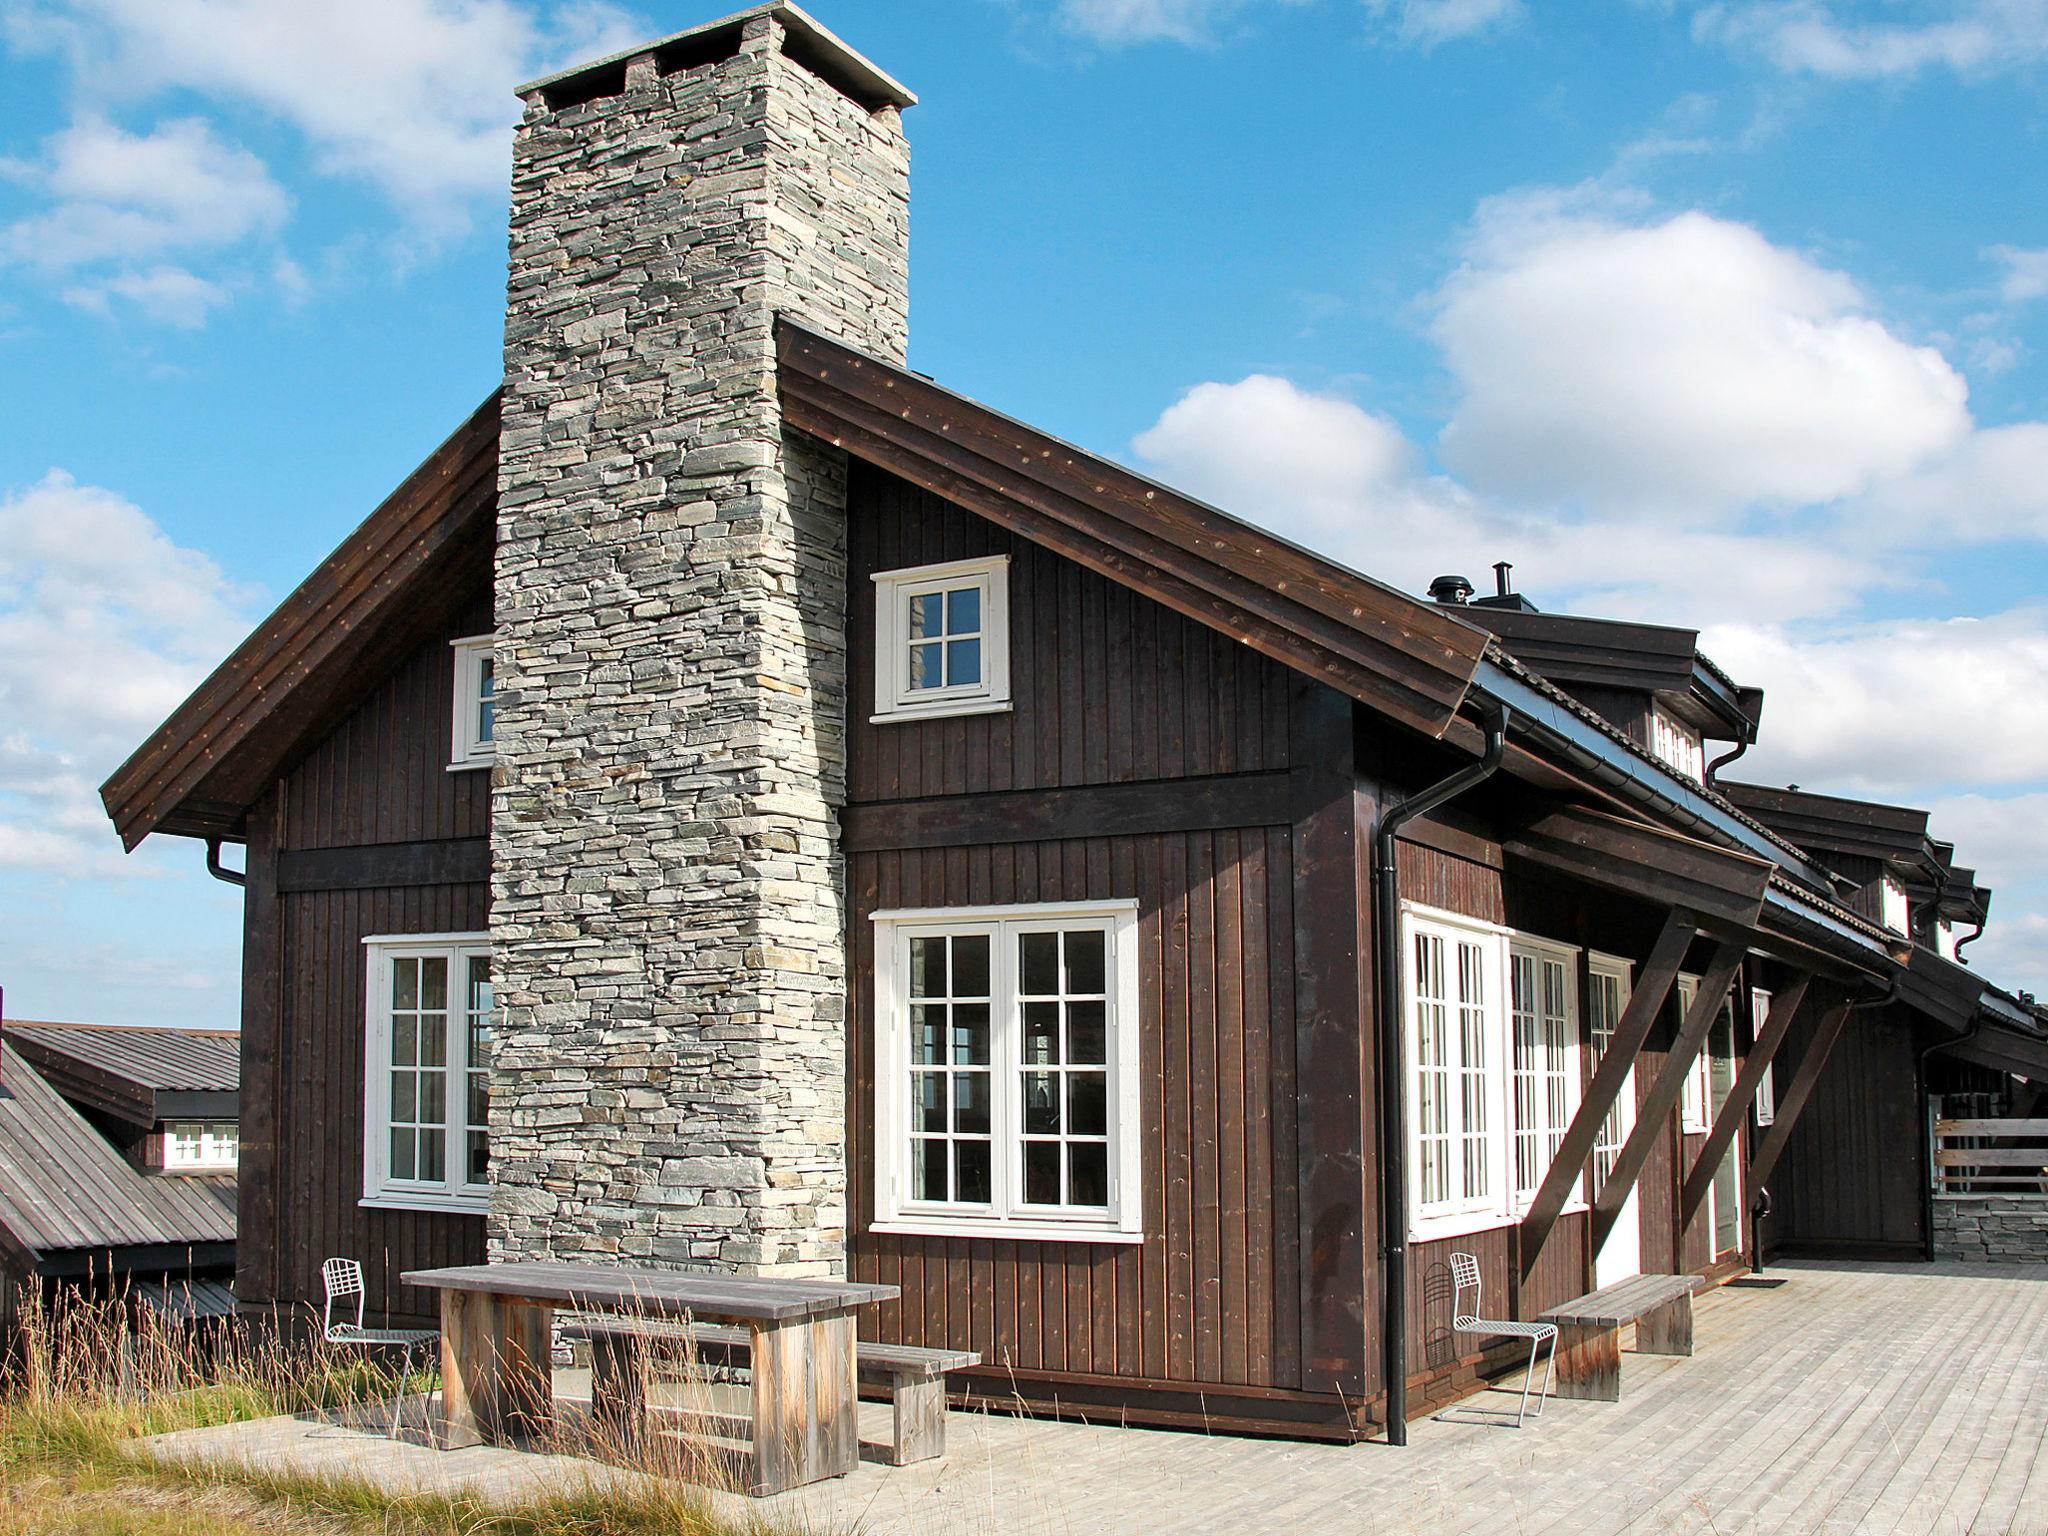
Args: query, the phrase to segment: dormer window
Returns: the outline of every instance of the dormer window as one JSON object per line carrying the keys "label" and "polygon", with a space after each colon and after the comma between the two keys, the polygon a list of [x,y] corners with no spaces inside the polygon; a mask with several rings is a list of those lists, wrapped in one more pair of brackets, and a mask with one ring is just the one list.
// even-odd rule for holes
{"label": "dormer window", "polygon": [[1902,936],[1910,936],[1910,907],[1907,893],[1902,883],[1887,872],[1881,877],[1880,922],[1883,927]]}
{"label": "dormer window", "polygon": [[1660,706],[1653,706],[1650,723],[1650,747],[1653,755],[1671,769],[1695,782],[1703,783],[1705,768],[1703,743],[1699,734]]}
{"label": "dormer window", "polygon": [[1007,597],[1007,556],[999,556],[876,573],[876,685],[874,721],[882,722],[1001,711],[1010,708]]}
{"label": "dormer window", "polygon": [[494,656],[495,636],[484,635],[457,639],[451,643],[454,676],[450,766],[451,771],[488,767],[494,759],[494,715],[495,693]]}

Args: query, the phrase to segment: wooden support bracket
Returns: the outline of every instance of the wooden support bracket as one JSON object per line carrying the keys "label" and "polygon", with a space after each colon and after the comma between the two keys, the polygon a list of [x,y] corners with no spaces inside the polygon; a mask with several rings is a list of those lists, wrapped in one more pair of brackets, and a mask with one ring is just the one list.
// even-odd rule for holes
{"label": "wooden support bracket", "polygon": [[1680,1230],[1689,1225],[1705,1199],[1719,1165],[1739,1131],[1769,1067],[1806,998],[1812,977],[1804,974],[1773,996],[1771,1009],[1687,1176],[1680,1198]]}

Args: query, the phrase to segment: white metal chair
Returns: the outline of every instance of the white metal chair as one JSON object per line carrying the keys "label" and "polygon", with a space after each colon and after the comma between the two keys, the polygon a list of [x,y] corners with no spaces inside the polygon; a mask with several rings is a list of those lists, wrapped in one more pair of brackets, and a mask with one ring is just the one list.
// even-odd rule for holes
{"label": "white metal chair", "polygon": [[[1559,1330],[1555,1324],[1483,1318],[1480,1314],[1481,1270],[1476,1256],[1469,1253],[1453,1252],[1450,1257],[1454,1286],[1452,1332],[1530,1339],[1530,1356],[1515,1427],[1521,1428],[1528,1417],[1540,1417],[1548,1388]],[[1545,1357],[1545,1380],[1537,1394],[1534,1414],[1530,1412],[1530,1394],[1538,1352],[1547,1340],[1551,1349]]]}
{"label": "white metal chair", "polygon": [[[376,1329],[364,1327],[365,1287],[360,1262],[351,1258],[330,1257],[323,1262],[322,1271],[325,1294],[323,1314],[323,1339],[330,1344],[371,1348],[387,1346],[402,1350],[402,1370],[409,1376],[414,1353],[439,1342],[439,1332],[432,1329]],[[402,1412],[403,1378],[398,1392],[394,1393],[389,1438],[397,1437]],[[354,1304],[354,1321],[335,1319],[336,1301],[345,1303],[352,1297]]]}

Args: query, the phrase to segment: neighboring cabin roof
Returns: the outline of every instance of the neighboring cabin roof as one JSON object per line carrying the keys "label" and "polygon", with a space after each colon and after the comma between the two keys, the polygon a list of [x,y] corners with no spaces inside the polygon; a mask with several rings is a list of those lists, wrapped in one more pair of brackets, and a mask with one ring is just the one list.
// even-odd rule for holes
{"label": "neighboring cabin roof", "polygon": [[109,815],[130,850],[152,832],[240,840],[248,811],[269,785],[375,685],[383,670],[472,594],[473,580],[488,583],[495,512],[499,409],[497,391],[342,543],[106,782],[100,793]]}
{"label": "neighboring cabin roof", "polygon": [[0,1032],[68,1101],[144,1127],[166,1119],[238,1119],[239,1032],[9,1020],[0,1026]]}
{"label": "neighboring cabin roof", "polygon": [[[124,1257],[160,1268],[177,1263],[176,1250],[232,1244],[236,1233],[236,1180],[231,1177],[149,1176],[131,1165],[8,1044],[0,1043],[0,1235],[6,1247],[45,1272],[63,1272],[112,1249],[114,1268],[122,1268]],[[145,1256],[133,1250],[158,1250]]]}

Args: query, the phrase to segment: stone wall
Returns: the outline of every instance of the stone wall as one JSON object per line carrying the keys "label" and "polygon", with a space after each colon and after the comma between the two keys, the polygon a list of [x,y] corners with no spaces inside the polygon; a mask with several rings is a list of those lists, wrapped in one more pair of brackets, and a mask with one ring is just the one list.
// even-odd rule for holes
{"label": "stone wall", "polygon": [[1937,1196],[1934,1201],[1934,1251],[1938,1260],[2008,1264],[2048,1264],[2048,1197],[1986,1196]]}
{"label": "stone wall", "polygon": [[499,691],[492,841],[492,929],[501,1020],[492,1087],[492,1257],[624,1258],[794,1275],[837,1272],[845,1256],[843,875],[834,815],[845,794],[845,465],[836,450],[782,429],[772,327],[778,310],[897,361],[906,347],[908,151],[895,107],[869,110],[784,54],[776,16],[755,14],[734,56],[665,73],[653,53],[627,64],[623,93],[559,107],[533,92],[515,147],[496,581]]}

